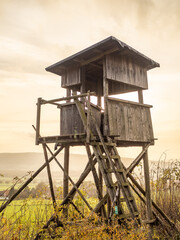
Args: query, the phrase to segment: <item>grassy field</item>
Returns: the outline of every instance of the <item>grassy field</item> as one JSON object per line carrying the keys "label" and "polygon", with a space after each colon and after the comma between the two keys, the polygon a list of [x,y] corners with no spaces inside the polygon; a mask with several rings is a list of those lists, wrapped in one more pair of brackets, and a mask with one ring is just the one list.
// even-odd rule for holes
{"label": "grassy field", "polygon": [[[84,220],[70,204],[69,211],[68,225],[62,210],[59,213],[56,208],[54,212],[51,200],[47,199],[49,195],[47,190],[50,187],[40,184],[39,187],[35,185],[37,194],[39,189],[43,196],[34,198],[29,197],[19,200],[14,200],[0,215],[0,239],[14,240],[33,239],[43,226],[49,219],[53,213],[58,214],[58,216],[64,225],[64,228],[55,228],[55,223],[50,224],[46,231],[42,235],[41,239],[50,239],[50,235],[57,239],[67,240],[71,239],[75,240],[84,239],[88,240],[99,239],[120,239],[122,240],[147,239],[147,229],[143,225],[138,229],[134,227],[133,223],[129,223],[124,227],[116,223],[118,218],[114,217],[111,225],[105,224],[104,220],[99,218],[97,215],[89,216],[89,210],[79,196],[76,196],[73,201],[80,211],[87,217]],[[158,165],[152,169],[151,183],[152,197],[156,203],[176,225],[178,228],[180,225],[180,161],[176,160],[165,165],[164,162],[158,162]],[[93,185],[88,183],[82,187],[81,191],[86,196],[89,203],[92,207],[95,207],[98,201],[96,197],[89,197],[93,192]],[[155,228],[156,239],[168,239],[179,240],[180,236],[168,236],[161,225],[157,225]],[[146,219],[145,206],[137,197],[137,205],[142,219]],[[8,180],[5,180],[2,185],[0,184],[2,190],[6,189],[10,187]],[[143,175],[141,173],[137,179],[143,188]],[[142,166],[140,166],[140,171],[142,172]],[[62,187],[60,187],[60,193],[62,191]],[[58,198],[62,197],[62,192]],[[58,191],[56,191],[56,196],[58,195]],[[58,204],[59,205],[61,201],[59,199]]]}
{"label": "grassy field", "polygon": [[[25,200],[16,200],[6,208],[0,218],[0,239],[4,240],[7,239],[18,239],[16,240],[25,239],[33,239],[35,235],[39,232],[43,225],[44,225],[54,212],[52,204],[50,200],[40,199],[27,199]],[[134,229],[134,226],[130,226],[131,230],[128,230],[124,228],[117,227],[116,221],[111,227],[106,225],[103,221],[96,216],[98,215],[93,215],[89,218],[84,219],[82,223],[82,217],[70,206],[69,211],[69,219],[75,224],[71,225],[65,224],[65,229],[59,228],[55,230],[53,224],[50,225],[46,232],[43,233],[42,239],[49,239],[50,235],[57,233],[55,239],[59,239],[61,235],[62,239],[78,239],[111,239],[108,237],[112,236],[111,240],[112,239],[146,239],[146,231],[142,230],[137,232],[137,229]],[[89,211],[82,201],[78,197],[73,201],[80,210],[81,208],[81,212],[88,217]],[[97,199],[93,198],[89,198],[88,201],[93,208],[97,203]],[[62,222],[66,221],[62,212],[59,215],[59,217]]]}

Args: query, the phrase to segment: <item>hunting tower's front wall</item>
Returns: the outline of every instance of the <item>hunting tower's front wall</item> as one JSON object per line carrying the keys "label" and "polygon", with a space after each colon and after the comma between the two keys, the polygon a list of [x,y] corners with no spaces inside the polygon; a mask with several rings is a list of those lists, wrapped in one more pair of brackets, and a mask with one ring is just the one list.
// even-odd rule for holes
{"label": "hunting tower's front wall", "polygon": [[146,105],[135,103],[128,102],[120,100],[114,99],[108,99],[108,115],[109,131],[109,135],[112,136],[117,137],[117,140],[124,142],[149,142],[153,141],[154,138],[150,112],[150,107]]}

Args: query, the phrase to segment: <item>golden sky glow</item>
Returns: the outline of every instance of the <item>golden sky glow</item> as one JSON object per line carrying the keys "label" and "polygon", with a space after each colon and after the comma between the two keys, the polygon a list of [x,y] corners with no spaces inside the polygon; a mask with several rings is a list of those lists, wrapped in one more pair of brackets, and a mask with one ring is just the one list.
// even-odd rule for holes
{"label": "golden sky glow", "polygon": [[[174,0],[65,0],[18,0],[14,1],[10,0],[0,0],[0,85],[0,107],[1,111],[0,118],[0,152],[26,152],[41,151],[41,148],[34,145],[34,131],[30,125],[35,124],[36,112],[36,101],[39,96],[48,99],[64,96],[64,91],[60,86],[60,78],[43,70],[48,66],[107,37],[112,35],[143,53],[154,60],[160,63],[161,67],[148,72],[149,84],[149,90],[145,92],[145,102],[154,106],[152,110],[152,118],[154,129],[154,134],[158,139],[156,146],[151,148],[150,153],[151,158],[158,159],[163,151],[167,151],[168,158],[180,158],[180,109],[179,105],[180,91],[180,48],[179,44],[180,40],[180,0]],[[47,116],[46,128],[53,127],[54,120]]]}

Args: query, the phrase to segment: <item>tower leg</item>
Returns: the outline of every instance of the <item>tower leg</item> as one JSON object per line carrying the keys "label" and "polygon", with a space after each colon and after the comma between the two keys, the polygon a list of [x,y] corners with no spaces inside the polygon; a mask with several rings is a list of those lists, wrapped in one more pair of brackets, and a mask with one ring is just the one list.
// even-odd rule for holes
{"label": "tower leg", "polygon": [[[64,172],[63,176],[63,199],[65,199],[68,194],[69,188],[69,183],[68,179],[69,173],[69,146],[66,146],[64,149],[64,171],[65,173],[66,171],[66,175]],[[63,211],[65,217],[67,218],[68,214],[68,210],[66,207]]]}
{"label": "tower leg", "polygon": [[148,154],[146,150],[146,154],[145,152],[143,160],[144,166],[144,171],[145,185],[145,189],[146,205],[147,218],[148,228],[148,239],[151,240],[153,236],[153,226],[151,222],[153,218],[152,207],[151,193],[150,186],[150,182],[149,169]]}
{"label": "tower leg", "polygon": [[[103,181],[102,174],[99,167],[98,168],[99,182],[100,192],[103,197]],[[101,208],[101,216],[103,216],[103,208]]]}

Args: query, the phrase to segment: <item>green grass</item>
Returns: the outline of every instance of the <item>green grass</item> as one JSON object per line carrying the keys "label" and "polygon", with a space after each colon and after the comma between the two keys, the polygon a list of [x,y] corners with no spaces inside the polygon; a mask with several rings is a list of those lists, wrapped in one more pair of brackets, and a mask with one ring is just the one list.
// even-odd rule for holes
{"label": "green grass", "polygon": [[[9,205],[7,207],[0,216],[0,239],[10,239],[16,236],[19,239],[29,239],[36,234],[49,219],[54,212],[53,206],[51,200],[43,199],[36,199],[29,198],[24,200],[15,200]],[[88,213],[88,209],[79,197],[74,199],[74,202],[83,213],[86,214]],[[72,218],[77,218],[78,214],[71,205],[69,211]],[[88,200],[93,207],[96,205],[98,200],[94,198],[91,198]],[[64,218],[60,212],[60,219]],[[60,205],[60,199],[57,203]]]}

